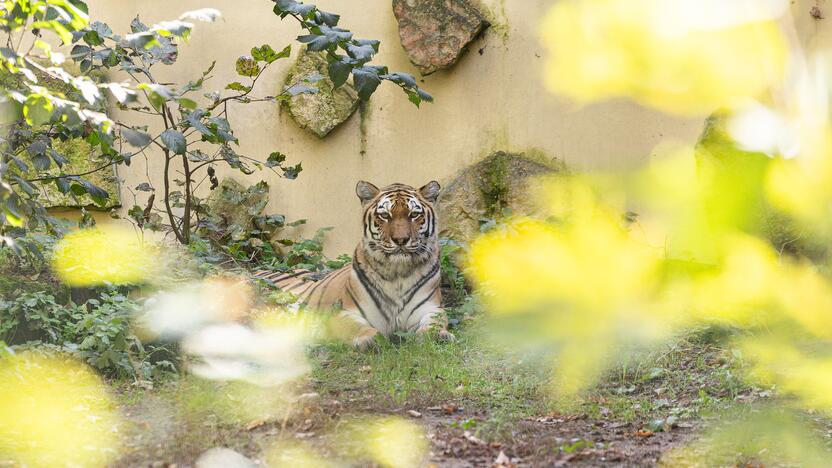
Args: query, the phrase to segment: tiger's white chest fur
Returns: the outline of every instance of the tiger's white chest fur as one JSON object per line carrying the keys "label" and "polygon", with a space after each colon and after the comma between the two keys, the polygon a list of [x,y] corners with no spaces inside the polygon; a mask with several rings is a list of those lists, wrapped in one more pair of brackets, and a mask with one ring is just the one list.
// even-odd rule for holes
{"label": "tiger's white chest fur", "polygon": [[440,306],[434,299],[440,280],[438,258],[413,258],[408,256],[379,258],[373,253],[368,253],[364,263],[356,263],[353,268],[353,284],[360,285],[360,292],[363,300],[361,313],[367,322],[382,333],[387,334],[398,332],[413,332],[425,323],[426,317],[431,316],[439,310]]}

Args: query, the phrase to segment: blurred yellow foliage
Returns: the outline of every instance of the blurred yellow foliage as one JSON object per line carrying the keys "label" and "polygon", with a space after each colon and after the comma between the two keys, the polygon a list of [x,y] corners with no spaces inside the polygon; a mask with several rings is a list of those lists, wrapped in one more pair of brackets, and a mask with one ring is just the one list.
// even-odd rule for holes
{"label": "blurred yellow foliage", "polygon": [[338,466],[320,455],[310,448],[300,444],[282,444],[269,448],[265,456],[268,466],[281,467],[306,468],[329,468]]}
{"label": "blurred yellow foliage", "polygon": [[786,42],[780,29],[772,19],[782,13],[784,2],[761,1],[645,0],[564,0],[556,3],[542,22],[541,31],[542,41],[549,51],[544,80],[549,89],[583,103],[618,97],[629,97],[642,104],[666,111],[684,114],[708,113],[722,106],[734,105],[744,98],[757,96],[781,79],[787,55]]}
{"label": "blurred yellow foliage", "polygon": [[[591,386],[630,344],[649,345],[696,324],[721,323],[754,332],[743,344],[747,357],[757,364],[753,377],[767,376],[765,380],[800,398],[805,406],[832,411],[832,400],[820,395],[832,395],[826,361],[795,354],[791,347],[778,352],[754,341],[773,336],[788,340],[811,338],[826,347],[832,335],[832,282],[812,263],[782,257],[767,242],[731,224],[729,212],[713,218],[703,208],[712,181],[690,176],[688,167],[677,160],[679,154],[692,159],[692,153],[683,151],[634,173],[608,177],[555,178],[547,183],[541,197],[551,216],[547,220],[517,219],[480,237],[472,244],[467,268],[490,311],[505,319],[517,318],[516,324],[530,323],[524,332],[512,337],[520,342],[541,339],[557,346],[555,389],[560,396],[572,396]],[[627,222],[623,213],[632,203],[640,207],[638,219]],[[686,249],[667,249],[683,236]],[[644,235],[642,219],[652,225],[653,235]],[[719,188],[727,198],[735,187]]]}
{"label": "blurred yellow foliage", "polygon": [[11,456],[13,460],[25,466],[105,466],[115,459],[119,445],[118,431],[119,423],[115,405],[100,379],[84,365],[60,356],[48,357],[27,352],[0,358],[0,465],[4,456]]}
{"label": "blurred yellow foliage", "polygon": [[107,284],[141,284],[154,274],[154,267],[158,264],[154,250],[140,239],[136,233],[129,229],[112,226],[105,226],[100,228],[83,229],[72,232],[63,237],[55,248],[52,260],[52,267],[58,277],[67,284],[74,287],[89,287]]}
{"label": "blurred yellow foliage", "polygon": [[369,459],[383,467],[396,468],[413,468],[421,466],[425,463],[429,444],[422,428],[415,424],[402,418],[392,417],[382,418],[361,418],[345,426],[338,434],[341,444],[349,454],[357,459]]}

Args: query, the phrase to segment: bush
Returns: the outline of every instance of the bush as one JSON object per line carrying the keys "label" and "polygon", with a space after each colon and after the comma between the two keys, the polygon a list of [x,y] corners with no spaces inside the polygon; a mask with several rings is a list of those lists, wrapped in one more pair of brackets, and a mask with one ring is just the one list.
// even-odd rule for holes
{"label": "bush", "polygon": [[12,300],[0,301],[0,341],[16,347],[27,347],[38,346],[75,355],[106,375],[144,380],[153,379],[162,371],[176,369],[171,361],[163,360],[152,360],[153,355],[165,349],[159,346],[145,347],[130,329],[130,318],[139,310],[139,304],[116,291],[102,293],[98,299],[91,299],[83,305],[76,305],[70,302],[63,304],[58,302],[54,295],[43,291],[22,293]]}

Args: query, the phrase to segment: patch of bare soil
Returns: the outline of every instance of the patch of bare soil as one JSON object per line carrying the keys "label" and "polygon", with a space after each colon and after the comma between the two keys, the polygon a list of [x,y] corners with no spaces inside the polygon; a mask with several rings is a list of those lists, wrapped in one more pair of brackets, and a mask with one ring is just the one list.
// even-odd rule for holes
{"label": "patch of bare soil", "polygon": [[668,432],[655,433],[642,430],[638,424],[595,420],[584,417],[550,415],[518,422],[511,431],[511,436],[504,441],[486,442],[459,427],[460,418],[455,420],[446,416],[431,416],[425,420],[431,429],[430,436],[433,446],[431,462],[439,466],[457,467],[510,466],[650,466],[657,464],[663,453],[690,440],[694,433],[693,428],[678,428]]}

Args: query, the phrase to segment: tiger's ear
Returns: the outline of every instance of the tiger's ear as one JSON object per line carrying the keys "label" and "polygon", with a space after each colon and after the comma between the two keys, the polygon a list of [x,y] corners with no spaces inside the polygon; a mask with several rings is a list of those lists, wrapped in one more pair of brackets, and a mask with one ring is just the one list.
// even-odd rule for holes
{"label": "tiger's ear", "polygon": [[435,181],[431,181],[419,189],[420,194],[431,203],[435,203],[438,198],[441,188],[440,184]]}
{"label": "tiger's ear", "polygon": [[371,183],[362,180],[357,183],[356,188],[356,194],[363,204],[365,204],[372,200],[378,194],[380,190],[376,186]]}

